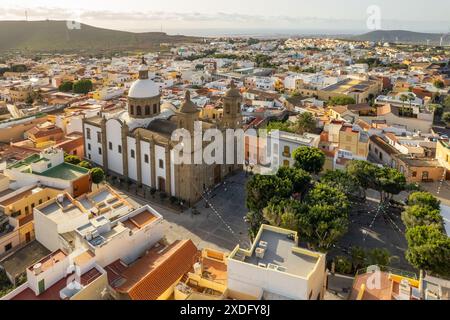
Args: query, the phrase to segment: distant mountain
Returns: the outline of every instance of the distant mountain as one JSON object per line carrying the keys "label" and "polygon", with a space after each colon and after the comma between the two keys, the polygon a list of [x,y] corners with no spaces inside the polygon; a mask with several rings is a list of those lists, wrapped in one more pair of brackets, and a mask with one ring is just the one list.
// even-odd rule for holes
{"label": "distant mountain", "polygon": [[[361,35],[351,37],[352,40],[368,41],[377,42],[382,42],[418,44],[427,44],[428,40],[430,45],[439,45],[443,34],[431,33],[422,33],[400,30],[377,30]],[[450,36],[443,37],[443,45],[450,45]]]}
{"label": "distant mountain", "polygon": [[161,43],[197,42],[200,38],[180,36],[171,36],[161,32],[156,32],[136,33],[112,30],[99,28],[84,24],[72,24],[65,21],[56,21],[49,20],[45,21],[0,21],[0,51],[13,50],[21,50],[47,52],[94,51],[126,50],[141,49],[152,49],[159,48]]}

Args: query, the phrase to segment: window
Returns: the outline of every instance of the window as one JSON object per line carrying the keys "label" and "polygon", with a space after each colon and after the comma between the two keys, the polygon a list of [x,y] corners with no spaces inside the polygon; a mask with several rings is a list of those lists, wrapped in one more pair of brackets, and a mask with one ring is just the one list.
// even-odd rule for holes
{"label": "window", "polygon": [[25,214],[28,215],[29,213],[29,208],[27,205],[25,208]]}
{"label": "window", "polygon": [[153,104],[153,114],[156,114],[157,112],[157,104]]}
{"label": "window", "polygon": [[91,154],[89,153],[88,155],[88,159],[92,160],[91,159]]}
{"label": "window", "polygon": [[283,156],[286,157],[290,157],[290,147],[288,146],[284,146],[283,151]]}
{"label": "window", "polygon": [[159,159],[159,168],[163,169],[164,167],[164,161],[161,159]]}
{"label": "window", "polygon": [[33,202],[31,205],[32,210],[33,208],[34,210],[35,205]]}
{"label": "window", "polygon": [[113,148],[112,142],[109,142],[109,150],[112,150]]}
{"label": "window", "polygon": [[12,248],[12,243],[8,243],[8,244],[4,246],[4,251],[7,252],[11,250]]}
{"label": "window", "polygon": [[132,149],[130,151],[131,158],[133,158],[134,160],[135,156],[135,151],[136,150]]}
{"label": "window", "polygon": [[122,149],[121,145],[118,145],[118,153],[122,153]]}
{"label": "window", "polygon": [[99,155],[103,154],[102,153],[102,150],[99,146],[98,151]]}
{"label": "window", "polygon": [[283,166],[288,167],[290,166],[290,164],[289,160],[284,160],[283,162]]}
{"label": "window", "polygon": [[149,158],[148,154],[145,154],[144,157],[144,161],[145,163],[149,163]]}
{"label": "window", "polygon": [[99,143],[103,142],[102,141],[101,133],[99,132],[97,132],[97,142]]}
{"label": "window", "polygon": [[150,115],[150,107],[151,106],[147,105],[145,107],[145,115]]}
{"label": "window", "polygon": [[51,168],[52,166],[52,164],[50,162],[48,165],[47,163],[47,168]]}
{"label": "window", "polygon": [[412,173],[412,177],[417,177],[417,172],[413,171]]}
{"label": "window", "polygon": [[92,144],[88,143],[88,150],[91,150],[91,145]]}
{"label": "window", "polygon": [[134,107],[132,104],[130,107],[130,114],[134,114]]}
{"label": "window", "polygon": [[39,205],[42,204],[43,200],[41,198],[39,201]]}
{"label": "window", "polygon": [[90,128],[86,128],[86,136],[89,141],[91,138],[91,132]]}
{"label": "window", "polygon": [[139,116],[142,115],[141,106],[137,106],[137,110],[136,114]]}

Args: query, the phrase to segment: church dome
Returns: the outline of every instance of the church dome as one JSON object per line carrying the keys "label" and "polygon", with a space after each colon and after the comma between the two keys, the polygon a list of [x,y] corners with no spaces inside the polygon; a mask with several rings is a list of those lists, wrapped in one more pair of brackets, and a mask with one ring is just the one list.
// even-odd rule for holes
{"label": "church dome", "polygon": [[129,92],[128,96],[131,98],[149,98],[158,96],[160,93],[159,87],[155,82],[150,79],[137,79],[132,85],[129,90]]}
{"label": "church dome", "polygon": [[159,87],[153,80],[149,79],[148,72],[148,67],[143,57],[142,62],[138,69],[139,73],[139,79],[134,82],[131,86],[129,90],[128,97],[137,99],[150,98],[155,97],[160,95]]}

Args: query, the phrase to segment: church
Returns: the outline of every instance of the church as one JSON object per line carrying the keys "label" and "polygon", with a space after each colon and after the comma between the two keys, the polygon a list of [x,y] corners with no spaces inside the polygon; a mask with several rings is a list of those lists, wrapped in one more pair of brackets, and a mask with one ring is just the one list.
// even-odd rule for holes
{"label": "church", "polygon": [[139,77],[129,88],[127,110],[104,112],[97,116],[84,119],[83,124],[85,155],[86,159],[102,167],[108,175],[126,180],[130,180],[139,186],[148,189],[153,188],[164,192],[168,195],[182,199],[191,205],[200,199],[203,192],[221,182],[227,175],[242,167],[238,164],[207,164],[203,162],[199,164],[176,164],[174,147],[179,143],[170,139],[175,129],[185,128],[193,135],[194,123],[199,122],[203,131],[208,129],[215,128],[223,132],[227,129],[239,129],[242,125],[241,103],[243,98],[232,81],[230,89],[223,96],[223,115],[219,122],[212,122],[199,118],[200,110],[190,99],[189,91],[186,91],[185,99],[178,109],[169,103],[162,104],[159,88],[149,77],[148,67],[143,59],[139,69]]}

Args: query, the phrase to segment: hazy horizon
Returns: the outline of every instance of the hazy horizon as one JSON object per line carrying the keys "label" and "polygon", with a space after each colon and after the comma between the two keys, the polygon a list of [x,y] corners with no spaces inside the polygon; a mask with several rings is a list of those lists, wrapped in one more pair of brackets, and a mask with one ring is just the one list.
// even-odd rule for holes
{"label": "hazy horizon", "polygon": [[1,7],[0,20],[74,20],[98,27],[132,32],[161,31],[171,34],[180,34],[204,36],[236,35],[311,34],[359,34],[371,31],[367,25],[370,14],[371,6],[375,5],[379,13],[380,28],[386,30],[406,30],[420,32],[449,33],[450,22],[447,14],[450,10],[450,2],[444,3],[440,0],[428,0],[427,5],[434,10],[424,13],[419,0],[398,0],[394,2],[387,0],[347,0],[343,1],[325,0],[312,1],[306,0],[280,0],[262,5],[257,0],[231,0],[216,3],[206,0],[195,0],[188,2],[180,0],[150,1],[145,2],[134,0],[123,1],[117,0],[102,1],[82,0],[61,4],[51,0],[21,0],[19,5],[16,0],[0,0]]}

